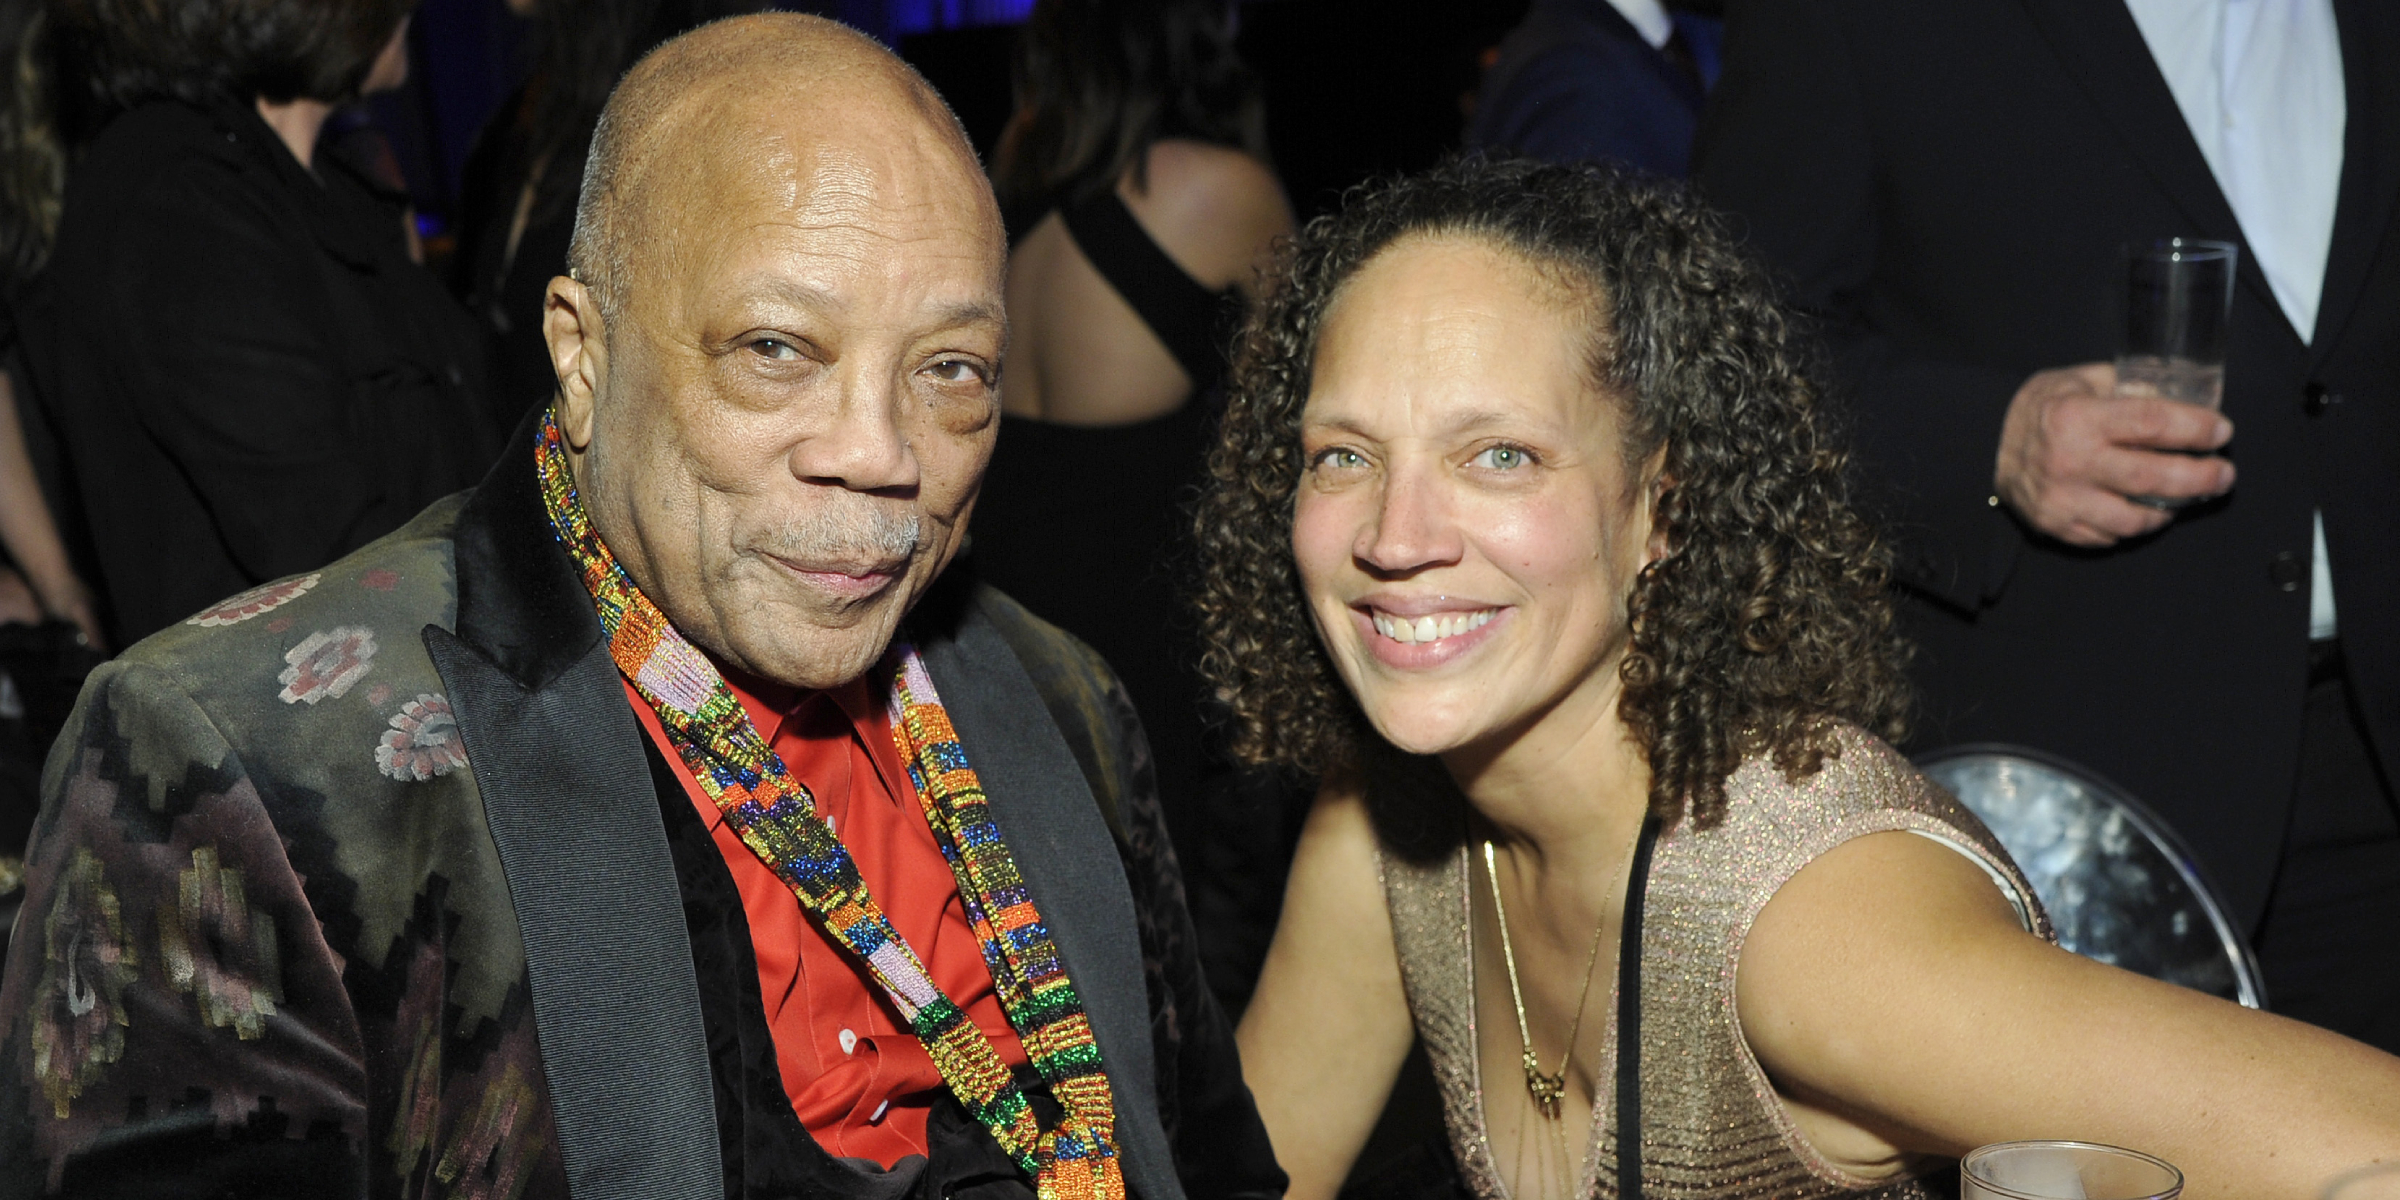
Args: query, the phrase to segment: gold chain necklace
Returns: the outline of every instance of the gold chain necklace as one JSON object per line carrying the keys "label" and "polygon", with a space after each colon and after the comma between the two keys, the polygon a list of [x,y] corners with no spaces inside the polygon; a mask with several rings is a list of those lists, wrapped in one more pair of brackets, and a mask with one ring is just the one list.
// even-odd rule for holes
{"label": "gold chain necklace", "polygon": [[1531,1039],[1496,868],[1493,844],[1488,839],[1483,842],[1483,855],[1487,870],[1523,1052],[1522,1063],[1528,1089],[1538,1110],[1551,1121],[1559,1119],[1566,1086],[1566,1077],[1590,991],[1592,975],[1605,924],[1605,915],[1596,923],[1583,980],[1583,986],[1566,1045],[1555,1073],[1542,1073]]}

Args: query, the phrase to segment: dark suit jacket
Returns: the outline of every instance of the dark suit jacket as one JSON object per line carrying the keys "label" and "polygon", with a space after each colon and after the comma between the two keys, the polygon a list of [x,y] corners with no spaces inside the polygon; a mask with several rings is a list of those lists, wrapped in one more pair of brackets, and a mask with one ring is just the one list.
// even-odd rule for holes
{"label": "dark suit jacket", "polygon": [[117,645],[127,645],[234,591],[325,564],[400,526],[435,499],[473,485],[493,461],[500,435],[479,406],[483,351],[464,313],[406,253],[399,209],[381,201],[370,182],[333,152],[318,153],[315,174],[301,166],[252,108],[155,102],[116,118],[79,162],[67,191],[57,245],[45,282],[56,303],[30,310],[52,324],[27,330],[28,355],[59,429],[97,551]]}
{"label": "dark suit jacket", "polygon": [[[51,763],[29,865],[26,915],[0,983],[0,1197],[41,1194],[356,1198],[449,1195],[697,1200],[1027,1196],[1014,1168],[954,1102],[933,1112],[933,1162],[892,1174],[828,1156],[798,1123],[779,1076],[741,907],[721,857],[629,708],[588,597],[543,515],[526,440],[472,496],[445,500],[393,535],[330,567],[227,602],[145,641],[96,673]],[[1116,1097],[1118,1138],[1134,1195],[1154,1199],[1279,1195],[1282,1185],[1221,1014],[1204,986],[1137,719],[1104,663],[996,592],[937,586],[908,622],[1092,1023]]]}
{"label": "dark suit jacket", "polygon": [[2127,787],[2178,825],[2246,921],[2261,914],[2294,789],[2306,667],[2311,508],[2323,508],[2345,651],[2387,772],[2400,758],[2400,406],[2400,253],[2392,203],[2400,187],[2400,9],[2371,0],[2335,0],[2348,89],[2344,172],[2315,342],[2301,343],[2247,252],[2240,267],[2224,393],[2240,480],[2228,498],[2187,510],[2163,532],[2104,552],[2080,552],[2028,532],[1989,504],[2002,416],[2014,391],[2033,370],[2113,357],[2121,328],[2119,245],[2177,235],[2240,241],[2241,232],[2125,6],[2116,0],[1747,0],[1729,16],[1726,70],[1702,134],[1696,177],[1824,320],[1856,415],[1866,474],[1900,530],[1926,705],[1916,746],[1990,740],[2029,744],[2079,761]]}
{"label": "dark suit jacket", "polygon": [[1705,94],[1703,81],[1716,75],[1719,34],[1714,20],[1684,12],[1669,13],[1692,56],[1700,78],[1645,41],[1631,23],[1606,0],[1536,0],[1526,18],[1502,41],[1498,59],[1485,75],[1465,140],[1470,147],[1505,149],[1555,162],[1611,160],[1675,178],[1686,175]]}

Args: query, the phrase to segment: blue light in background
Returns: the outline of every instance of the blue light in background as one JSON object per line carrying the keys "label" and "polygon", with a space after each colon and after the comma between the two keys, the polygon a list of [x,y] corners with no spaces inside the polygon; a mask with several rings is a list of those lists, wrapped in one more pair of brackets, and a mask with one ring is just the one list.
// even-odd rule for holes
{"label": "blue light in background", "polygon": [[1034,0],[887,0],[883,5],[890,33],[895,38],[929,31],[1021,22],[1028,17]]}

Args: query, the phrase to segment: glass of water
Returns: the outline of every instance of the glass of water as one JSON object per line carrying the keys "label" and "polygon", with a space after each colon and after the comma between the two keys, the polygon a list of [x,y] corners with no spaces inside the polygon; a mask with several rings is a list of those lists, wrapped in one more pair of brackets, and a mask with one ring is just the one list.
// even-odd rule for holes
{"label": "glass of water", "polygon": [[2072,1141],[2023,1141],[1988,1145],[1969,1154],[1961,1163],[1961,1200],[2176,1200],[2183,1190],[2183,1177],[2176,1168],[2150,1155],[2110,1146]]}
{"label": "glass of water", "polygon": [[2175,238],[2125,247],[2127,294],[2124,346],[2117,360],[2119,394],[2159,396],[2215,409],[2220,406],[2228,326],[2239,250],[2230,242]]}
{"label": "glass of water", "polygon": [[2324,1192],[2324,1200],[2400,1200],[2400,1163],[2387,1163],[2350,1172],[2335,1179]]}
{"label": "glass of water", "polygon": [[[2118,395],[2159,397],[2218,410],[2221,406],[2226,342],[2239,250],[2233,243],[2199,239],[2174,238],[2124,246],[2126,293],[2124,343],[2116,362]],[[2162,508],[2177,507],[2190,501],[2154,497],[2134,497],[2139,502]]]}

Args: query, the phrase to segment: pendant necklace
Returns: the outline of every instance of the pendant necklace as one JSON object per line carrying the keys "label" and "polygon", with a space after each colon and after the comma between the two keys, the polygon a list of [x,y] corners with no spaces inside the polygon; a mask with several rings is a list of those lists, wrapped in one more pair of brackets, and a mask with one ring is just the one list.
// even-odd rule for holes
{"label": "pendant necklace", "polygon": [[1548,1119],[1559,1120],[1566,1087],[1566,1078],[1590,991],[1592,974],[1605,923],[1605,913],[1595,926],[1583,979],[1583,987],[1565,1048],[1555,1073],[1544,1073],[1532,1043],[1497,873],[1493,843],[1488,839],[1483,842],[1483,855],[1486,865],[1523,1052],[1522,1062],[1526,1085],[1537,1109]]}

